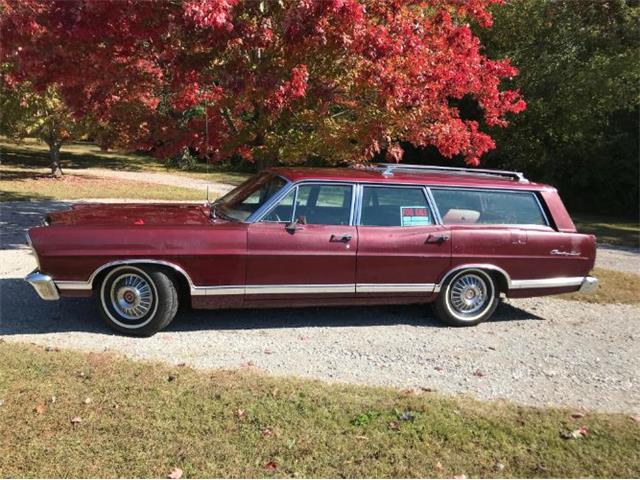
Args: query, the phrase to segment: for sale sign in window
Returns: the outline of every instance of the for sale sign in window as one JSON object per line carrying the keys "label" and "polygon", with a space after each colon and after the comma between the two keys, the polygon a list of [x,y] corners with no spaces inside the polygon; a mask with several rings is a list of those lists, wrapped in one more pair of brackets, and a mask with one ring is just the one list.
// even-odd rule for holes
{"label": "for sale sign in window", "polygon": [[401,213],[401,226],[420,226],[431,225],[429,209],[423,206],[400,206]]}

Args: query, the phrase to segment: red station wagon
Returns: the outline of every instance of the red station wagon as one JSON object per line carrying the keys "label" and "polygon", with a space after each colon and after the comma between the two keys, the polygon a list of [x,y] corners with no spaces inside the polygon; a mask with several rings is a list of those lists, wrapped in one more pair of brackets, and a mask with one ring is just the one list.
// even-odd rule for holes
{"label": "red station wagon", "polygon": [[527,181],[520,172],[384,164],[362,169],[275,168],[256,175],[212,204],[83,204],[48,215],[41,226],[29,229],[28,240],[38,261],[38,269],[25,278],[43,299],[56,301],[60,296],[87,297],[93,294],[107,324],[122,333],[150,336],[173,321],[180,301],[199,309],[348,305],[434,303],[438,318],[452,326],[475,325],[491,317],[502,295],[515,298],[594,290],[598,280],[588,275],[595,263],[595,236],[578,233],[555,188]]}

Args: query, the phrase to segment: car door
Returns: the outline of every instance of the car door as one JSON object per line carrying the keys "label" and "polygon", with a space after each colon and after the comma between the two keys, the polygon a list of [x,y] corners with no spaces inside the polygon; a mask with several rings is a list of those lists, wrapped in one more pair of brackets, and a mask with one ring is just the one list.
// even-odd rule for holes
{"label": "car door", "polygon": [[257,301],[286,299],[293,302],[303,299],[355,296],[355,274],[358,237],[356,228],[352,225],[354,194],[354,185],[341,183],[304,183],[294,187],[263,219],[249,226],[246,289],[245,302],[250,303]]}
{"label": "car door", "polygon": [[356,278],[358,296],[421,296],[433,292],[435,284],[450,267],[451,251],[450,231],[445,227],[436,224],[431,206],[427,198],[426,189],[420,186],[397,186],[363,185],[362,190],[358,224],[358,248]]}

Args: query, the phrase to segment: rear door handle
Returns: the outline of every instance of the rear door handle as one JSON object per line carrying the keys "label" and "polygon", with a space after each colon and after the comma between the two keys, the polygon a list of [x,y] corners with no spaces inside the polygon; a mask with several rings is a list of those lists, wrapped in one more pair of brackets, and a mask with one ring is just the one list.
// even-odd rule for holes
{"label": "rear door handle", "polygon": [[341,234],[343,235],[336,234],[332,234],[330,238],[330,242],[340,242],[345,243],[349,242],[352,238],[352,235],[348,234]]}
{"label": "rear door handle", "polygon": [[432,244],[441,244],[449,240],[450,236],[447,234],[443,234],[435,235],[429,234],[425,242],[425,243]]}

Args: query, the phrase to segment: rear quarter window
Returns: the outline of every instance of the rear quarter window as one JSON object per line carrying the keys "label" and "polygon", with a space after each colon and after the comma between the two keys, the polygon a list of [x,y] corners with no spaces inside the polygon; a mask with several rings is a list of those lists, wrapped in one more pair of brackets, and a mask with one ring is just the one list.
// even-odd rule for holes
{"label": "rear quarter window", "polygon": [[522,225],[548,225],[535,194],[531,192],[523,192],[434,188],[431,191],[444,224],[499,224]]}

